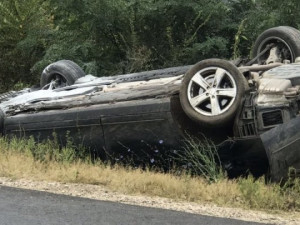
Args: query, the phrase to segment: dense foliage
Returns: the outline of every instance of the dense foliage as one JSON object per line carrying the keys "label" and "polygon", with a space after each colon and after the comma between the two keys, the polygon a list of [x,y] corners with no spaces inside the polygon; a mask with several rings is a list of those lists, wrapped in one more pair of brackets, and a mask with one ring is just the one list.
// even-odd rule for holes
{"label": "dense foliage", "polygon": [[0,0],[0,90],[5,91],[17,85],[24,84],[28,85],[38,83],[40,74],[44,67],[50,63],[62,59],[70,59],[76,62],[84,68],[85,72],[100,76],[125,73],[193,63],[208,57],[233,58],[241,55],[249,57],[251,46],[258,34],[269,27],[280,25],[289,25],[297,28],[300,24],[300,18],[298,14],[300,7],[300,2],[296,0],[279,1],[275,0],[200,0],[69,0]]}

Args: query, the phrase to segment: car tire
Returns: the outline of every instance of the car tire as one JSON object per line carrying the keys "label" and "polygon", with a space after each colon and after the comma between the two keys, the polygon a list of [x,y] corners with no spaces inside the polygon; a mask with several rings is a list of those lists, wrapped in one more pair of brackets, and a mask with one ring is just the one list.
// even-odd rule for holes
{"label": "car tire", "polygon": [[[300,31],[292,27],[286,26],[280,26],[278,27],[270,28],[262,33],[256,40],[254,44],[252,54],[252,58],[254,58],[260,54],[267,46],[272,43],[279,47],[281,58],[281,63],[285,60],[289,60],[292,64],[295,60],[300,54]],[[260,64],[265,64],[264,62],[268,57],[271,51],[267,51],[266,53],[259,57],[258,56],[257,63]]]}
{"label": "car tire", "polygon": [[245,92],[247,83],[245,78],[235,65],[225,60],[217,59],[208,59],[199,62],[190,69],[184,76],[180,90],[180,100],[182,108],[189,118],[203,126],[210,127],[210,126],[219,127],[227,125],[232,122],[243,99]]}
{"label": "car tire", "polygon": [[77,64],[72,61],[68,60],[60,60],[47,66],[42,73],[40,82],[40,86],[43,88],[44,87],[48,84],[54,79],[61,79],[61,83],[62,82],[67,86],[74,84],[76,80],[86,75],[85,74],[84,72]]}

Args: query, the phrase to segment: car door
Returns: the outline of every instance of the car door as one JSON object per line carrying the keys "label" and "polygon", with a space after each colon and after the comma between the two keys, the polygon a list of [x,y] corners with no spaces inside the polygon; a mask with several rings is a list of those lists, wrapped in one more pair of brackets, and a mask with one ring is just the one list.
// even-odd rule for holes
{"label": "car door", "polygon": [[136,154],[148,154],[154,151],[159,151],[168,148],[176,148],[179,142],[181,135],[174,123],[170,110],[170,98],[162,98],[160,99],[147,99],[116,103],[109,105],[106,109],[101,112],[101,123],[103,127],[104,136],[106,149],[109,154],[121,156],[125,155],[129,152]]}
{"label": "car door", "polygon": [[88,107],[81,107],[69,109],[50,110],[31,113],[23,113],[5,118],[4,125],[4,134],[11,137],[15,136],[20,138],[33,136],[37,142],[55,138],[61,145],[65,145],[68,140],[75,146],[83,145],[85,147],[98,154],[104,146],[103,130],[100,121],[100,110],[98,106],[90,106]]}

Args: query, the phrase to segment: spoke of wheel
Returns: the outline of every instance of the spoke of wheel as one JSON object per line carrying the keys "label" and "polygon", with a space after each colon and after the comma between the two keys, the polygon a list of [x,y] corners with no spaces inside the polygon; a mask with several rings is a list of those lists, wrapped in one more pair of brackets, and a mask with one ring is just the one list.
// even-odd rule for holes
{"label": "spoke of wheel", "polygon": [[226,89],[217,89],[217,95],[220,96],[224,96],[233,98],[236,97],[236,89],[234,88],[228,88]]}
{"label": "spoke of wheel", "polygon": [[224,69],[220,68],[219,67],[216,71],[214,81],[214,85],[216,85],[216,87],[220,87],[219,86],[222,80],[223,79],[226,72]]}
{"label": "spoke of wheel", "polygon": [[197,107],[201,102],[202,104],[205,100],[209,99],[209,96],[205,95],[207,94],[205,93],[203,94],[202,94],[190,99],[190,102],[193,107]]}
{"label": "spoke of wheel", "polygon": [[217,89],[217,95],[219,96],[223,96],[233,98],[236,96],[236,89],[234,88],[227,88],[225,89]]}
{"label": "spoke of wheel", "polygon": [[208,82],[202,77],[200,73],[197,73],[193,76],[192,81],[196,83],[202,88],[206,90],[208,89],[206,88],[210,86]]}
{"label": "spoke of wheel", "polygon": [[219,115],[221,112],[221,110],[218,99],[217,97],[213,98],[211,96],[211,111],[213,116],[215,115]]}

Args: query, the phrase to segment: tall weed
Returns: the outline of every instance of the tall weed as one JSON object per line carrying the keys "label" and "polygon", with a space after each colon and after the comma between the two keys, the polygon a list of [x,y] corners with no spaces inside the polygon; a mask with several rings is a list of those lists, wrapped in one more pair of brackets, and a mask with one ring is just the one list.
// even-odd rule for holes
{"label": "tall weed", "polygon": [[204,137],[200,140],[196,138],[188,137],[185,141],[185,146],[182,150],[175,152],[174,157],[177,165],[181,165],[189,172],[193,175],[203,176],[207,181],[211,182],[215,182],[226,177],[225,173],[222,169],[221,163],[216,146],[214,144],[212,141]]}

